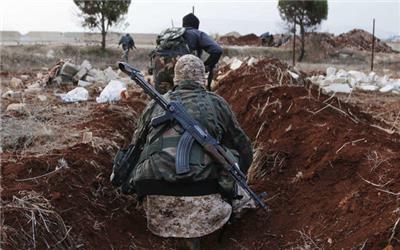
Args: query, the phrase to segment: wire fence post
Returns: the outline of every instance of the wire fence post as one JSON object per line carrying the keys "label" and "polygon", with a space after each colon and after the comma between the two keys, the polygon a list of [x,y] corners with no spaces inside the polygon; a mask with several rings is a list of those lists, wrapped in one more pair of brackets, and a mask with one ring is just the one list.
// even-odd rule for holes
{"label": "wire fence post", "polygon": [[373,71],[374,65],[374,57],[375,41],[375,17],[373,20],[373,24],[372,39],[372,47],[371,62],[371,71]]}
{"label": "wire fence post", "polygon": [[295,57],[296,51],[295,47],[296,39],[296,23],[294,19],[293,34],[293,42],[292,57],[292,63],[294,68],[295,64],[295,60],[296,61]]}

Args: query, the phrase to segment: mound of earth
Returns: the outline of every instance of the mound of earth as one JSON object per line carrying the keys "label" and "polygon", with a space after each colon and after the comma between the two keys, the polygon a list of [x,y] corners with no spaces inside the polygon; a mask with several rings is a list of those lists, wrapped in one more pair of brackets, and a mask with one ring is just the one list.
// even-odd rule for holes
{"label": "mound of earth", "polygon": [[251,184],[259,191],[268,191],[267,201],[272,211],[267,215],[260,211],[248,215],[230,228],[229,232],[235,239],[242,237],[240,243],[251,249],[300,249],[349,249],[353,248],[382,249],[389,244],[399,247],[398,230],[391,231],[400,216],[398,201],[400,186],[399,182],[400,172],[398,168],[400,144],[400,136],[396,134],[391,135],[378,128],[380,124],[368,115],[360,112],[357,108],[342,102],[335,98],[326,96],[311,88],[293,85],[290,79],[280,81],[279,75],[287,66],[274,60],[262,60],[252,66],[245,65],[220,81],[218,91],[232,106],[238,119],[253,142],[256,150],[254,163],[249,174]]}
{"label": "mound of earth", "polygon": [[249,34],[241,36],[235,36],[231,35],[221,36],[218,41],[220,43],[224,45],[228,45],[245,46],[261,46],[261,38],[256,35],[252,33],[253,34]]}
{"label": "mound of earth", "polygon": [[[330,57],[340,50],[349,49],[353,49],[361,51],[372,51],[372,34],[369,33],[363,30],[356,29],[336,36],[330,33],[324,33],[314,32],[306,33],[305,40],[305,50],[309,58],[326,58]],[[274,46],[292,49],[293,43],[293,36],[288,37],[281,35],[274,35]],[[375,52],[392,53],[398,53],[384,42],[377,38],[375,38]],[[296,50],[299,51],[300,49],[301,40],[300,36],[296,36]]]}
{"label": "mound of earth", "polygon": [[[354,29],[346,33],[341,34],[333,39],[336,47],[343,48],[352,48],[363,51],[372,51],[372,34],[364,30],[358,29]],[[396,52],[388,45],[384,42],[377,38],[375,38],[375,51],[377,52],[392,53]]]}
{"label": "mound of earth", "polygon": [[[319,56],[326,56],[330,53],[335,52],[340,49],[354,49],[362,51],[372,51],[372,34],[364,30],[358,29],[354,29],[348,32],[343,33],[338,36],[330,33],[326,33],[312,32],[306,33],[305,40],[305,44],[307,53],[319,52],[312,56],[314,57]],[[219,38],[218,42],[223,45],[250,46],[262,46],[261,38],[254,34],[249,34],[242,36],[226,35]],[[293,42],[293,36],[286,34],[275,34],[272,41],[269,46],[280,47],[291,49]],[[392,53],[398,53],[384,42],[375,37],[375,52]],[[296,49],[300,49],[300,36],[296,36]]]}
{"label": "mound of earth", "polygon": [[[323,33],[312,32],[306,33],[305,40],[305,47],[306,55],[310,58],[316,59],[320,59],[330,57],[332,53],[337,51],[339,49],[335,45],[334,39],[334,35],[329,33]],[[274,43],[278,46],[288,49],[292,49],[293,45],[293,36],[287,37],[289,36],[274,36]],[[296,35],[296,51],[300,51],[301,45],[301,37]]]}

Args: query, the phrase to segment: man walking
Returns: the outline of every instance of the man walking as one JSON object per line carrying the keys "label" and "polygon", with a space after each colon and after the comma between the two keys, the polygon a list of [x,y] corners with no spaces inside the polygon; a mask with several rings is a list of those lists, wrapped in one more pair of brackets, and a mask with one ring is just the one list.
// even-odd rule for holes
{"label": "man walking", "polygon": [[123,56],[123,60],[128,63],[128,60],[129,50],[135,48],[136,50],[135,44],[133,38],[129,35],[131,34],[127,34],[123,36],[122,36],[119,42],[118,46],[120,46],[122,43],[122,48],[124,52]]}

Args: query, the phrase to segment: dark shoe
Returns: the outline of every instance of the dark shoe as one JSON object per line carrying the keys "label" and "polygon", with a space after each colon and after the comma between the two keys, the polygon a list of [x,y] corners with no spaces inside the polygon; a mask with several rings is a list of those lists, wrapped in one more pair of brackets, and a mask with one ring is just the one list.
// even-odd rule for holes
{"label": "dark shoe", "polygon": [[183,250],[201,250],[200,243],[200,238],[189,238],[185,239],[182,239],[182,244],[180,249]]}

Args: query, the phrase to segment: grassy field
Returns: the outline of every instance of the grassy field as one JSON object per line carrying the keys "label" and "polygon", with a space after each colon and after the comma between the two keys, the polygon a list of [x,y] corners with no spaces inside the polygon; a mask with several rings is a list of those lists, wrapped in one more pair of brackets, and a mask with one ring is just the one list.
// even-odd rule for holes
{"label": "grassy field", "polygon": [[[115,45],[109,45],[105,51],[102,51],[100,47],[96,45],[91,46],[55,44],[53,45],[37,44],[39,45],[0,45],[0,70],[3,72],[22,72],[40,70],[44,68],[51,68],[54,64],[60,60],[70,60],[74,63],[79,64],[85,59],[90,61],[94,67],[102,69],[106,68],[110,66],[116,69],[116,62],[121,60],[122,50]],[[370,71],[370,64],[371,56],[369,52],[356,51],[352,50],[342,50],[325,56],[314,56],[324,54],[317,51],[308,51],[303,62],[295,64],[299,69],[306,72],[318,70],[323,71],[330,66],[338,68],[357,70],[366,72]],[[248,57],[266,58],[275,57],[292,65],[292,53],[290,49],[263,47],[251,47],[225,46],[223,56],[243,58]],[[388,74],[394,77],[400,77],[400,54],[393,54],[377,53],[375,57],[375,64],[374,71],[380,74]],[[138,49],[130,52],[130,62],[139,68],[145,70],[149,63],[149,54],[154,47],[153,45],[137,45]]]}

